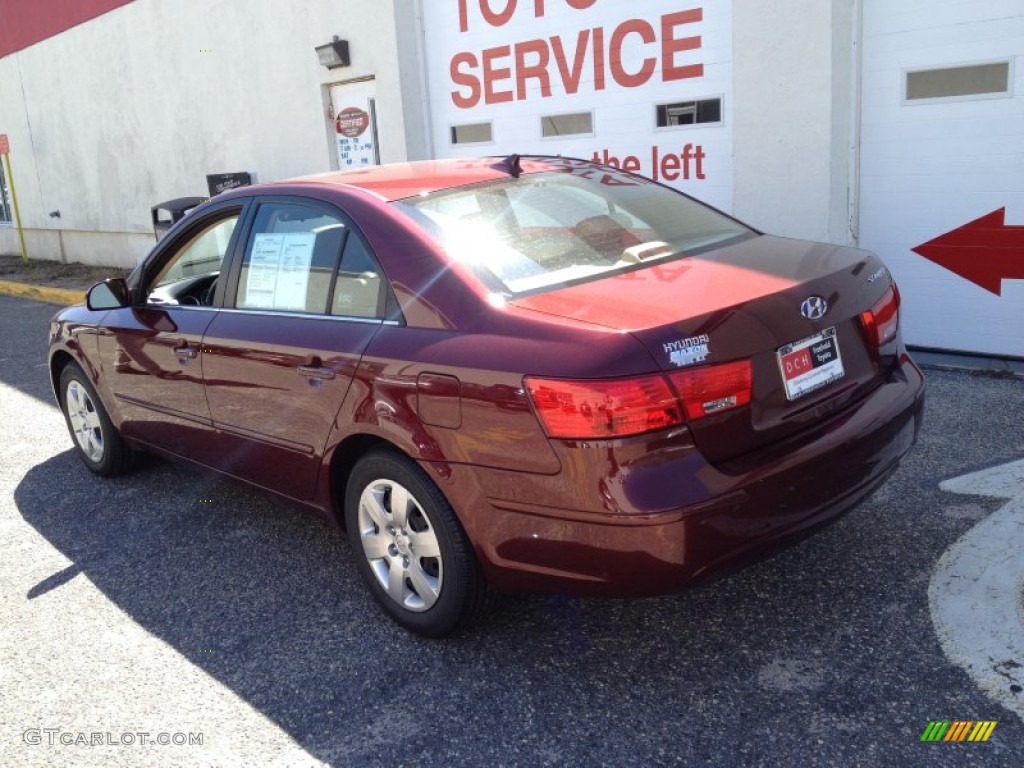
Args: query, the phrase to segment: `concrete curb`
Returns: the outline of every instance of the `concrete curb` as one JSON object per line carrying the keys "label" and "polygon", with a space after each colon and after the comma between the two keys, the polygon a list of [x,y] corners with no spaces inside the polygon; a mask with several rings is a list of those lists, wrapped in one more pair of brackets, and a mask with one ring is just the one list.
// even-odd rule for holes
{"label": "concrete curb", "polygon": [[85,291],[50,287],[0,280],[0,293],[23,297],[61,305],[68,305],[82,303],[85,299]]}

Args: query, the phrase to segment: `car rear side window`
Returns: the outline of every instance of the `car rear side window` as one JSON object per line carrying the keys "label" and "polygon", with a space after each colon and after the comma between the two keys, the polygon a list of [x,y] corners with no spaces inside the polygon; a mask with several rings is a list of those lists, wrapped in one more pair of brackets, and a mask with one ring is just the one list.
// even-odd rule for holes
{"label": "car rear side window", "polygon": [[331,304],[331,315],[365,318],[383,317],[386,291],[384,277],[376,259],[358,234],[353,232],[347,237],[340,268],[335,281]]}

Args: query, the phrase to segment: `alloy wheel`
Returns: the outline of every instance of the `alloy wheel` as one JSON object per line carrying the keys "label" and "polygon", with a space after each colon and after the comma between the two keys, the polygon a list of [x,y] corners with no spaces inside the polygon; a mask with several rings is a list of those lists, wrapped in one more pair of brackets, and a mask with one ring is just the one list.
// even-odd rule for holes
{"label": "alloy wheel", "polygon": [[73,380],[68,383],[65,394],[65,406],[74,436],[78,445],[88,459],[96,464],[103,460],[104,453],[104,442],[101,421],[95,405],[89,393],[80,382]]}
{"label": "alloy wheel", "polygon": [[363,552],[377,581],[391,600],[407,610],[418,612],[429,610],[437,601],[443,585],[443,567],[439,542],[434,528],[420,503],[404,486],[390,479],[378,479],[366,485],[360,497],[358,511],[358,529]]}

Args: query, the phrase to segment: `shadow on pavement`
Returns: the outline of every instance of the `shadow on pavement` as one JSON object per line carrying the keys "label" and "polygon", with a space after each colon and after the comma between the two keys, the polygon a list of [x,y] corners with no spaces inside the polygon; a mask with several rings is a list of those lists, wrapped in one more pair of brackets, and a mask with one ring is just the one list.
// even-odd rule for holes
{"label": "shadow on pavement", "polygon": [[[61,308],[56,305],[0,294],[0,384],[5,384],[48,405],[56,407],[48,376],[47,349],[49,321]],[[26,346],[26,340],[33,342]]]}
{"label": "shadow on pavement", "polygon": [[[611,762],[625,765],[645,730],[662,731],[666,722],[643,723],[643,709],[668,697],[677,701],[679,718],[726,688],[756,676],[757,658],[746,653],[745,616],[791,612],[809,589],[796,578],[771,597],[746,587],[723,591],[698,590],[679,597],[645,601],[582,601],[558,596],[505,598],[492,616],[470,634],[445,641],[425,641],[402,632],[379,612],[360,583],[343,536],[330,525],[225,480],[155,461],[129,477],[109,481],[91,476],[69,450],[29,470],[14,493],[21,515],[73,564],[30,588],[29,599],[58,588],[81,572],[133,621],[160,638],[269,717],[315,757],[332,762],[406,761],[451,750],[489,762],[510,757],[509,745],[500,743],[501,721],[512,720],[530,733],[529,754],[540,744],[587,740]],[[608,733],[625,708],[637,707],[637,732],[618,740]],[[716,719],[708,728],[726,730],[771,701],[766,699]],[[824,633],[835,620],[835,601],[827,600],[811,624]]]}

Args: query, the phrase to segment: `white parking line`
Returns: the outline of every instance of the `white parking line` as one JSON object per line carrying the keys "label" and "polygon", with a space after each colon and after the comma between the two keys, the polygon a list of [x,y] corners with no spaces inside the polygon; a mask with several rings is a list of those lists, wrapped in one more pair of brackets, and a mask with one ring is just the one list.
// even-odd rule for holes
{"label": "white parking line", "polygon": [[948,658],[963,668],[980,688],[1024,720],[1024,459],[941,482],[939,488],[949,492],[1009,499],[1008,503],[966,533],[942,556],[929,584],[929,606],[938,637]]}

